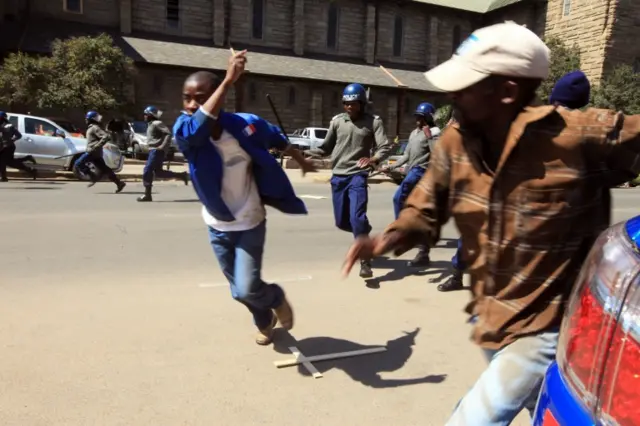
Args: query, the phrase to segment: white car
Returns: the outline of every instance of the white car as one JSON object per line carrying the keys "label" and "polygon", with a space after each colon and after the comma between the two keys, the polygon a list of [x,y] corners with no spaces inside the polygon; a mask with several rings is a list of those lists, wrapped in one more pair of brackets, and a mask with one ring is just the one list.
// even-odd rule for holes
{"label": "white car", "polygon": [[324,141],[329,130],[325,128],[319,128],[309,127],[302,129],[297,129],[292,135],[288,136],[292,145],[301,150],[315,149],[321,145]]}
{"label": "white car", "polygon": [[[74,162],[86,151],[87,142],[85,138],[76,137],[52,120],[42,117],[12,113],[8,113],[8,118],[12,125],[20,131],[22,138],[16,142],[16,149],[15,156],[19,158],[31,155],[36,161],[35,168],[39,170],[62,171],[72,171]],[[124,163],[124,157],[117,146],[107,142],[105,146],[103,157],[107,165],[116,173],[122,170]]]}
{"label": "white car", "polygon": [[[142,159],[148,155],[150,150],[147,140],[147,131],[148,123],[144,121],[134,121],[129,123],[129,129],[130,137],[129,150],[133,157],[137,159]],[[178,150],[177,141],[172,137],[171,147],[169,153],[168,159],[172,159],[174,155]]]}

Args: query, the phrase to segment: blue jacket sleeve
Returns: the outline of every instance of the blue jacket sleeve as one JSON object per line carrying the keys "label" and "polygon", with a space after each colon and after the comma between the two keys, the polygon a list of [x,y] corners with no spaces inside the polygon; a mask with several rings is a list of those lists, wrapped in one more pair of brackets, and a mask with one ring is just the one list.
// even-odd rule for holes
{"label": "blue jacket sleeve", "polygon": [[179,149],[183,152],[201,146],[209,140],[210,136],[210,124],[215,120],[200,109],[190,116],[185,113],[179,117],[174,125],[173,130]]}

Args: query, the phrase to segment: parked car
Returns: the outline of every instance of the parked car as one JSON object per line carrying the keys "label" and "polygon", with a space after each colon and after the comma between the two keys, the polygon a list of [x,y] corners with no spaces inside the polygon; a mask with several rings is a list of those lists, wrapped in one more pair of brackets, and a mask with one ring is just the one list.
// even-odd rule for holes
{"label": "parked car", "polygon": [[[22,134],[22,138],[16,142],[16,157],[20,158],[29,155],[33,156],[37,163],[34,167],[39,170],[65,171],[71,171],[75,160],[86,151],[87,142],[85,138],[74,137],[55,121],[42,117],[20,114],[8,113],[9,120]],[[117,146],[109,143],[105,145],[104,162],[117,173],[121,171],[124,163],[124,158]]]}
{"label": "parked car", "polygon": [[569,300],[562,326],[556,360],[547,371],[534,418],[534,426],[582,426],[586,425],[609,426],[640,426],[640,215],[610,228],[601,235],[590,252]]}
{"label": "parked car", "polygon": [[[381,167],[389,167],[395,164],[401,158],[405,151],[409,140],[400,140],[398,143],[394,144],[393,150],[390,155],[386,160],[381,163]],[[391,170],[385,173],[395,182],[398,186],[406,176],[408,170],[406,170],[407,165],[405,164],[394,170]]]}
{"label": "parked car", "polygon": [[[148,123],[144,121],[134,121],[129,123],[129,132],[131,140],[129,144],[129,152],[132,157],[138,159],[144,159],[149,154],[150,148],[147,142],[147,135],[146,137]],[[168,157],[169,160],[173,159],[175,153],[179,151],[177,143],[174,137],[172,137],[172,142]]]}
{"label": "parked car", "polygon": [[288,136],[290,143],[300,150],[307,150],[316,148],[322,144],[328,132],[328,129],[322,128],[307,127],[307,128],[294,130],[294,133]]}
{"label": "parked car", "polygon": [[85,132],[76,126],[71,122],[65,118],[51,117],[45,117],[61,127],[72,137],[85,138]]}

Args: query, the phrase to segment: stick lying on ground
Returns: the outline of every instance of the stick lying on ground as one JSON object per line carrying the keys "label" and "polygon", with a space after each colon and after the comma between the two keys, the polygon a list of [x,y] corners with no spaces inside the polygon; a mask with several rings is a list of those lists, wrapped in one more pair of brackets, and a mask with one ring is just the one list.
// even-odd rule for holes
{"label": "stick lying on ground", "polygon": [[326,361],[336,359],[358,356],[382,352],[386,352],[387,348],[383,346],[383,347],[372,348],[352,351],[322,355],[310,356],[309,357],[303,356],[298,352],[295,359],[276,361],[273,364],[278,368],[288,367],[308,362]]}

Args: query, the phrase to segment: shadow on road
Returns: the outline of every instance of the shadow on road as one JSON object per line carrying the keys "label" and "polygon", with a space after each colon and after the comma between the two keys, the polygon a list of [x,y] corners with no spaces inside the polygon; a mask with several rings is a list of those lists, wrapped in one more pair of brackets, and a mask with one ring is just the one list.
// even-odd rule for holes
{"label": "shadow on road", "polygon": [[46,178],[39,178],[36,180],[29,178],[12,178],[8,181],[22,184],[33,185],[67,185],[68,182],[64,182],[52,180],[46,180]]}
{"label": "shadow on road", "polygon": [[[417,328],[410,333],[406,332],[401,336],[386,343],[387,351],[373,354],[314,363],[317,370],[324,373],[332,369],[338,369],[344,371],[351,379],[369,387],[379,389],[429,383],[436,384],[443,382],[446,378],[446,374],[438,374],[408,379],[383,379],[379,373],[398,371],[403,367],[412,355],[416,337],[421,329]],[[288,348],[292,346],[296,347],[306,356],[318,355],[374,348],[379,346],[362,345],[348,340],[329,337],[313,337],[297,341],[291,334],[283,329],[277,329],[274,339],[274,351],[293,357]],[[298,368],[298,372],[302,375],[309,376],[308,371],[301,365],[288,368]]]}
{"label": "shadow on road", "polygon": [[95,194],[104,195],[123,195],[127,194],[132,195],[144,195],[144,192],[142,191],[129,191],[123,190],[123,191],[119,193],[115,193],[114,191],[108,192],[98,192]]}
{"label": "shadow on road", "polygon": [[381,283],[386,282],[398,281],[410,276],[425,276],[439,273],[446,278],[445,274],[451,277],[450,262],[446,261],[432,261],[428,267],[417,268],[408,266],[406,260],[394,259],[382,256],[375,259],[372,263],[373,269],[390,269],[390,271],[381,276],[365,280],[366,286],[372,289],[379,289]]}
{"label": "shadow on road", "polygon": [[200,200],[198,199],[178,199],[174,200],[159,200],[156,202],[163,203],[191,203],[200,202]]}
{"label": "shadow on road", "polygon": [[35,186],[0,186],[0,189],[27,190],[58,190],[62,188],[55,187]]}

